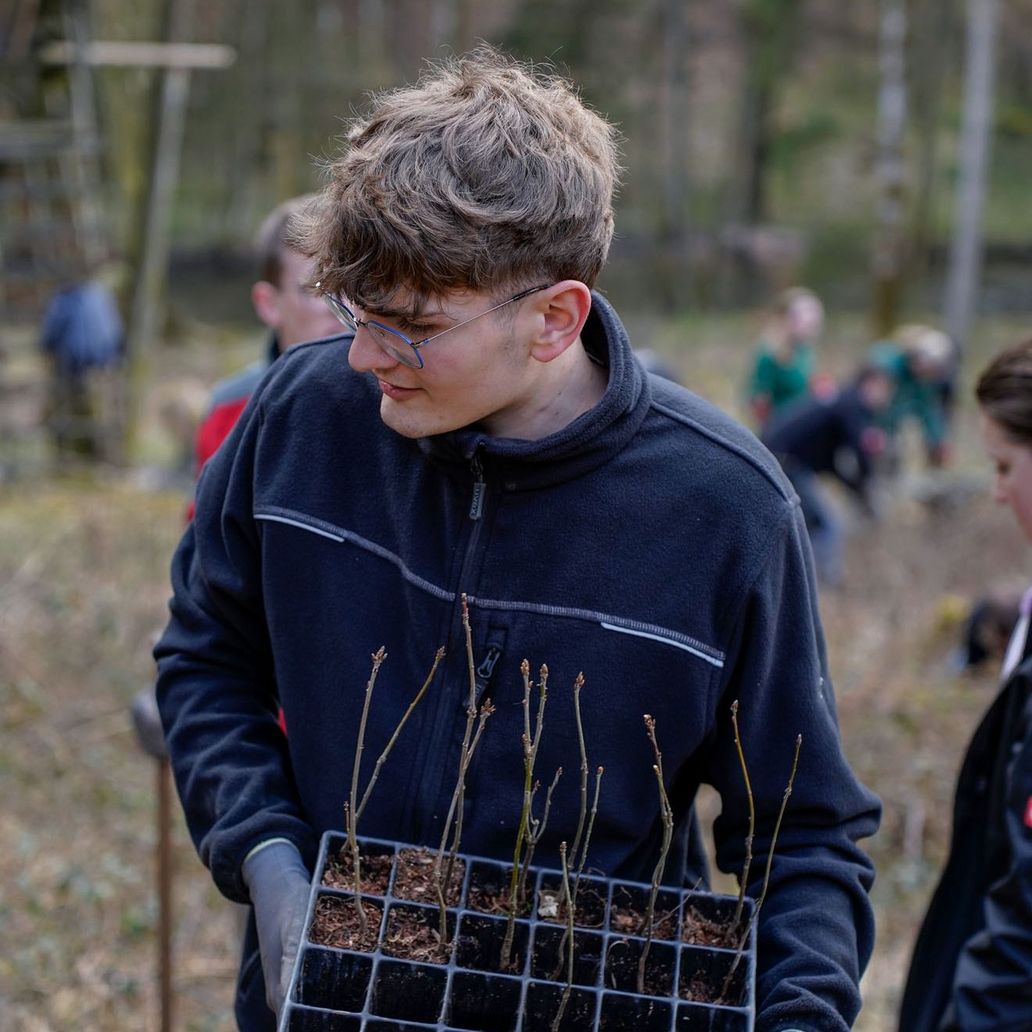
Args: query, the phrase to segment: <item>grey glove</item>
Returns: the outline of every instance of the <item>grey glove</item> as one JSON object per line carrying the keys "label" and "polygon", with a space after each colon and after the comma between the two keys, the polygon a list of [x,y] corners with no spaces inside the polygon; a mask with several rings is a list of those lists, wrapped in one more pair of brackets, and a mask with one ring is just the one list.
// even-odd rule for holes
{"label": "grey glove", "polygon": [[310,876],[296,847],[286,840],[272,840],[259,846],[248,855],[242,867],[242,877],[248,887],[254,909],[268,1006],[279,1016],[289,984],[295,958],[302,934],[309,896]]}

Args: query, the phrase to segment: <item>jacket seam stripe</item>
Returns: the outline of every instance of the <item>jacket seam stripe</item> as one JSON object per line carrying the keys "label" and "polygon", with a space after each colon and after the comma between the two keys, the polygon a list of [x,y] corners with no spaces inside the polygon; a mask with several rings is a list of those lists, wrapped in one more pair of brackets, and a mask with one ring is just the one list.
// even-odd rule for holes
{"label": "jacket seam stripe", "polygon": [[742,447],[727,439],[720,434],[681,413],[654,400],[650,403],[656,411],[675,421],[692,429],[715,444],[737,456],[753,468],[772,485],[783,499],[789,500],[784,487],[776,478],[775,474],[758,461],[756,457]]}
{"label": "jacket seam stripe", "polygon": [[704,658],[715,660],[722,666],[725,654],[707,645],[675,631],[655,625],[647,624],[618,617],[611,614],[588,610],[530,602],[507,601],[470,596],[470,601],[483,608],[539,613],[543,615],[581,619],[600,624],[614,630],[624,630],[630,633],[637,633],[663,642],[685,646],[688,651],[697,650]]}
{"label": "jacket seam stripe", "polygon": [[609,630],[640,637],[671,645],[686,651],[712,665],[718,668],[723,668],[724,664],[723,660],[715,658],[683,642],[667,637],[643,631],[620,626],[607,622],[601,622],[602,629]]}
{"label": "jacket seam stripe", "polygon": [[323,536],[338,543],[349,542],[384,559],[397,567],[405,580],[442,601],[453,602],[455,595],[421,578],[408,568],[399,556],[380,546],[351,532],[336,528],[327,529],[330,525],[319,526],[323,521],[293,519],[271,511],[261,511],[254,514],[256,519],[282,523]]}
{"label": "jacket seam stripe", "polygon": [[[482,598],[470,595],[469,602],[482,608],[500,611],[527,612],[550,616],[585,620],[600,625],[606,629],[635,635],[678,647],[719,668],[723,668],[725,656],[723,652],[678,632],[659,626],[626,619],[602,612],[540,603]],[[390,562],[397,567],[407,581],[445,602],[454,602],[456,595],[418,576],[406,566],[399,556],[369,540],[320,520],[276,508],[255,511],[255,519],[281,523],[314,533],[339,543],[349,542]]]}

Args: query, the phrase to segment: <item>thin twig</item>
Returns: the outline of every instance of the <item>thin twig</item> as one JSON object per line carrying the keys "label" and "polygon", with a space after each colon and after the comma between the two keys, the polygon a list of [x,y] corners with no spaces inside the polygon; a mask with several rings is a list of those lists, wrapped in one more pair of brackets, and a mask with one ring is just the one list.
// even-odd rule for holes
{"label": "thin twig", "polygon": [[[434,878],[439,907],[439,923],[441,944],[447,944],[447,890],[450,886],[452,866],[449,862],[447,878],[442,873],[443,861],[453,822],[463,803],[466,771],[471,757],[470,745],[474,735],[474,726],[477,720],[475,665],[473,657],[472,637],[467,596],[463,593],[461,597],[462,622],[466,645],[468,676],[468,695],[466,711],[466,722],[459,756],[457,776],[434,865]],[[482,732],[489,711],[481,718],[480,727]]]}
{"label": "thin twig", "polygon": [[553,793],[563,773],[563,767],[558,767],[547,791],[541,819],[537,820],[532,819],[532,831],[527,837],[525,850],[520,879],[518,896],[526,900],[527,893],[526,888],[529,872],[537,845],[544,833],[546,828],[551,807]]}
{"label": "thin twig", "polygon": [[752,859],[752,851],[755,829],[755,806],[751,783],[742,745],[737,718],[739,702],[735,699],[731,707],[731,715],[735,744],[747,794],[748,814],[748,830],[745,842],[745,855],[741,877],[738,899],[733,919],[732,927],[737,928],[741,922]]}
{"label": "thin twig", "polygon": [[578,866],[573,893],[574,900],[576,900],[581,878],[583,872],[597,812],[600,789],[600,784],[604,770],[604,766],[598,766],[596,773],[595,786],[592,806]]}
{"label": "thin twig", "polygon": [[353,767],[350,796],[345,808],[347,835],[346,845],[350,848],[354,886],[354,899],[362,936],[368,932],[368,921],[361,899],[360,854],[357,833],[357,798],[361,759],[364,749],[364,740],[372,695],[379,670],[387,655],[385,647],[381,646],[372,656],[372,669],[367,683],[360,720]]}
{"label": "thin twig", "polygon": [[655,719],[646,713],[643,718],[656,761],[653,770],[657,780],[663,831],[660,853],[653,873],[648,904],[645,917],[645,941],[639,958],[637,988],[638,994],[643,994],[647,960],[654,932],[655,916],[655,905],[666,864],[673,833],[673,813],[665,787],[662,765],[662,757],[655,734]]}
{"label": "thin twig", "polygon": [[575,678],[573,689],[574,709],[580,756],[580,807],[577,827],[570,853],[570,867],[576,867],[578,862],[578,852],[586,822],[587,812],[588,760],[586,749],[580,705],[580,693],[584,683],[583,673],[579,672]]}
{"label": "thin twig", "polygon": [[423,684],[409,705],[395,729],[385,748],[378,758],[368,784],[355,813],[355,825],[360,820],[378,778],[380,771],[393,748],[405,724],[432,682],[439,665],[445,654],[445,649],[442,645],[437,651],[431,668]]}
{"label": "thin twig", "polygon": [[756,903],[749,921],[738,942],[735,956],[721,988],[720,999],[725,999],[730,988],[732,979],[743,956],[751,931],[758,921],[760,911],[765,900],[778,838],[783,819],[794,785],[802,743],[802,735],[798,734],[795,741],[795,750],[790,774],[775,824],[767,857],[763,884],[760,896]]}
{"label": "thin twig", "polygon": [[530,720],[530,698],[532,686],[529,675],[529,663],[525,658],[520,666],[524,684],[523,706],[524,731],[521,737],[524,760],[524,788],[522,810],[516,839],[510,883],[507,927],[502,946],[501,963],[503,971],[509,967],[517,912],[525,907],[526,899],[520,877],[524,847],[532,829],[532,801],[534,790],[533,770],[542,732],[547,694],[548,667],[542,664],[539,675],[539,701],[533,735]]}
{"label": "thin twig", "polygon": [[567,979],[557,1012],[553,1020],[550,1032],[558,1032],[564,1014],[572,991],[574,970],[574,908],[570,888],[569,869],[567,855],[567,845],[564,840],[560,845],[560,855],[562,870],[562,880],[564,899],[566,910],[566,928],[564,937],[560,947],[560,953],[566,948]]}

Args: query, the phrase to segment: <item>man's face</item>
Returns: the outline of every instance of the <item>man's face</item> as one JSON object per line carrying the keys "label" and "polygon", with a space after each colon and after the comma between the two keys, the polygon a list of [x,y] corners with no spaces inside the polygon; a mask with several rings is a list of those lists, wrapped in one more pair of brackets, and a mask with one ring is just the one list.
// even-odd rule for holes
{"label": "man's face", "polygon": [[[419,370],[402,364],[379,346],[369,329],[360,328],[349,351],[349,363],[355,371],[373,373],[382,392],[380,411],[386,425],[408,438],[426,437],[479,423],[492,436],[524,437],[536,409],[533,387],[535,362],[529,352],[529,342],[538,318],[532,297],[518,301],[505,313],[490,313],[427,344],[420,352],[425,366]],[[375,319],[397,330],[413,341],[422,340],[489,310],[497,301],[483,292],[467,291],[429,300],[419,314],[407,307],[408,293],[399,289],[388,311],[355,310],[359,320]]]}
{"label": "man's face", "polygon": [[341,327],[320,296],[314,293],[306,286],[312,279],[315,269],[314,261],[292,250],[286,249],[281,253],[281,270],[279,284],[275,285],[264,281],[256,284],[252,291],[252,297],[258,317],[276,333],[282,351],[298,343],[336,334],[341,331]]}

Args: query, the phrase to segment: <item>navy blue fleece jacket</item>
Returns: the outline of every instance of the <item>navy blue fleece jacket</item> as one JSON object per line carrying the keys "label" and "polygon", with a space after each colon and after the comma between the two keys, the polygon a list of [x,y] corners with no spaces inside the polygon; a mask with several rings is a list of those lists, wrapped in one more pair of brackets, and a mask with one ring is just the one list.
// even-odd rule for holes
{"label": "navy blue fleece jacket", "polygon": [[[653,762],[641,715],[653,714],[680,833],[666,876],[675,881],[687,870],[688,816],[699,783],[715,785],[724,803],[715,830],[721,869],[742,869],[748,810],[728,713],[735,699],[758,812],[754,856],[765,857],[799,732],[804,738],[798,777],[781,832],[759,930],[758,1029],[846,1030],[860,1007],[856,983],[872,948],[871,865],[855,842],[877,829],[879,803],[852,775],[841,750],[807,541],[798,503],[772,456],[741,426],[685,389],[642,372],[614,310],[597,294],[582,338],[590,352],[609,367],[608,389],[597,406],[554,435],[535,441],[488,438],[473,427],[433,439],[407,440],[382,425],[376,383],[348,368],[346,336],[295,347],[275,364],[199,483],[197,512],[174,558],[171,621],[158,647],[158,698],[189,827],[202,858],[227,897],[247,901],[240,865],[251,848],[270,837],[290,839],[311,864],[321,831],[341,825],[370,653],[387,646],[366,735],[362,785],[442,643],[448,657],[378,778],[360,833],[436,845],[454,786],[468,691],[459,594],[469,595],[480,692],[497,707],[469,772],[462,846],[468,852],[510,857],[521,806],[522,659],[550,667],[550,693],[537,769],[544,782],[560,764],[565,769],[537,860],[557,864],[559,843],[577,828],[579,764],[572,687],[577,671],[585,673],[582,707],[589,762],[606,768],[588,865],[610,875],[649,880],[661,832]],[[759,894],[763,861],[753,863],[749,891]],[[286,715],[287,738],[276,725],[279,705]]]}

